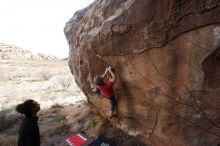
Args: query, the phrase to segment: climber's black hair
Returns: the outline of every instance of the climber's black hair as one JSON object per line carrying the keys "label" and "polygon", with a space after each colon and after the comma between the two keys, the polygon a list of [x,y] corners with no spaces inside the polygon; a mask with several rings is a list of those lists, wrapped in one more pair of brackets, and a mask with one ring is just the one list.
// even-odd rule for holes
{"label": "climber's black hair", "polygon": [[94,82],[95,84],[100,86],[104,86],[105,84],[102,77],[98,75],[96,77],[95,75]]}

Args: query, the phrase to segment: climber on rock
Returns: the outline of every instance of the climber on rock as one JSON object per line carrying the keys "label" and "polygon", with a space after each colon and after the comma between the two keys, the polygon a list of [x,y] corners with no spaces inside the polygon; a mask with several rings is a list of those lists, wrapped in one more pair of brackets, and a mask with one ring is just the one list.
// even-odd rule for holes
{"label": "climber on rock", "polygon": [[[110,106],[111,104],[110,111],[110,116],[109,116],[110,118],[115,115],[116,110],[115,110],[117,105],[117,101],[116,101],[113,89],[113,86],[116,80],[116,77],[111,67],[107,67],[103,75],[99,76],[100,75],[96,75],[94,79],[94,82],[96,86],[95,85],[95,90],[93,90],[97,92],[99,90],[103,96],[110,100]],[[109,71],[111,77],[106,81],[104,79],[106,76]]]}

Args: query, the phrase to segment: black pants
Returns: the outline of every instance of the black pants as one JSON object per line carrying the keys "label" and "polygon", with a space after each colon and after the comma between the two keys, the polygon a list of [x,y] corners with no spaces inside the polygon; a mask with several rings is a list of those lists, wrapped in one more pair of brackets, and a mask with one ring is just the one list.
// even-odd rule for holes
{"label": "black pants", "polygon": [[117,101],[116,101],[114,96],[113,95],[110,99],[110,105],[111,105],[110,109],[110,113],[113,113],[114,112],[117,105]]}

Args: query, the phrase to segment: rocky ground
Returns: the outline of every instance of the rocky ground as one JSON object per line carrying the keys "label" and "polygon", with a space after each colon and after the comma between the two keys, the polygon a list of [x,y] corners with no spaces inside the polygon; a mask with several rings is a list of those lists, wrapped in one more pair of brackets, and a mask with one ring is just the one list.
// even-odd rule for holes
{"label": "rocky ground", "polygon": [[39,124],[41,136],[41,142],[42,146],[63,146],[67,145],[65,139],[75,132],[78,131],[84,131],[91,137],[95,138],[101,135],[103,135],[115,141],[119,145],[123,146],[144,145],[139,139],[128,136],[118,129],[113,127],[109,124],[108,119],[102,117],[96,114],[90,107],[85,97],[81,91],[77,86],[67,64],[66,60],[47,61],[33,60],[0,60],[0,138],[0,146],[15,146],[17,143],[18,134],[20,123],[23,117],[14,111],[16,105],[28,99],[34,99],[40,103],[42,108],[39,114]]}
{"label": "rocky ground", "polygon": [[[1,131],[0,140],[0,145],[12,145],[10,146],[16,145],[18,129],[20,120],[22,118],[19,114],[15,113],[14,109],[16,105],[28,99],[33,99],[37,101],[41,104],[42,111],[40,112],[39,119],[39,124],[42,130],[42,142],[47,146],[47,138],[43,138],[48,134],[53,135],[53,130],[49,134],[47,129],[44,133],[45,126],[48,127],[47,125],[50,124],[49,128],[55,130],[59,126],[63,124],[66,117],[62,115],[62,113],[58,112],[66,106],[73,107],[77,107],[82,105],[80,104],[86,104],[86,99],[85,97],[75,83],[72,75],[69,70],[66,60],[46,61],[28,60],[0,60],[0,71],[1,75],[0,80],[0,112],[1,120],[0,133]],[[56,131],[54,135],[58,134]]]}

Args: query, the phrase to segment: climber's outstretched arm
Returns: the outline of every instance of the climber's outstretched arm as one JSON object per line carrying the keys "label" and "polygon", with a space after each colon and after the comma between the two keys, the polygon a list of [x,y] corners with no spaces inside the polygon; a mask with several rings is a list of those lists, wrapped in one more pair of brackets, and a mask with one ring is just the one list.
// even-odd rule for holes
{"label": "climber's outstretched arm", "polygon": [[108,70],[108,68],[106,68],[104,74],[103,74],[100,76],[104,79],[107,74]]}
{"label": "climber's outstretched arm", "polygon": [[111,77],[110,81],[115,82],[116,81],[116,77],[114,73],[112,72],[112,68],[110,67],[106,69],[110,72],[111,76]]}

